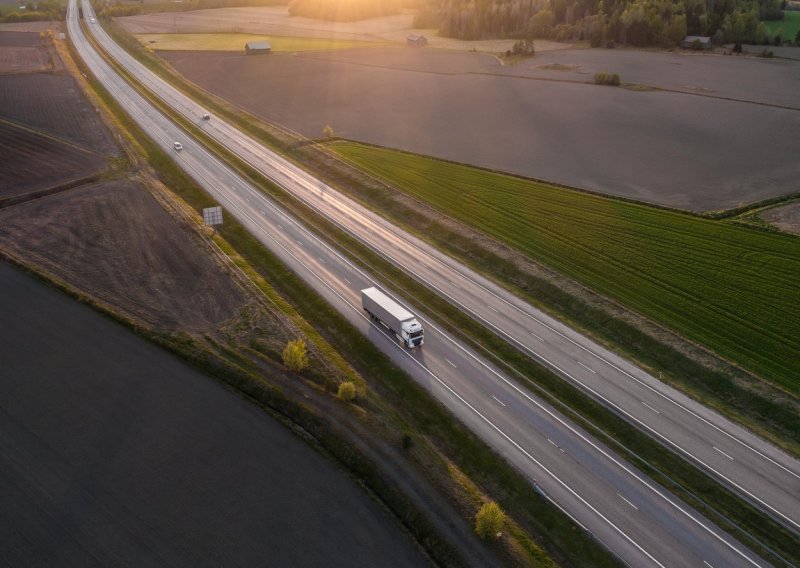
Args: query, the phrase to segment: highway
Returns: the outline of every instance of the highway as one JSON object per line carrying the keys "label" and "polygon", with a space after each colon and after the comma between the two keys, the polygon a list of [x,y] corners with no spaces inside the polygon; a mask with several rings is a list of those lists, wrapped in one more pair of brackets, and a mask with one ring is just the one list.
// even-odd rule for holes
{"label": "highway", "polygon": [[92,25],[91,29],[103,47],[143,84],[187,119],[197,124],[211,137],[307,204],[451,302],[537,361],[588,393],[667,447],[700,467],[795,532],[800,536],[800,462],[717,413],[692,400],[620,357],[571,329],[456,261],[439,252],[324,184],[290,162],[276,155],[248,136],[216,117],[207,122],[201,120],[204,109],[145,68],[114,42],[99,25]]}
{"label": "highway", "polygon": [[[415,310],[426,330],[426,345],[422,350],[408,351],[370,322],[359,306],[359,289],[375,284],[390,291],[317,237],[305,229],[144,100],[92,50],[77,23],[75,0],[70,1],[67,26],[72,40],[85,63],[141,127],[232,215],[294,270],[436,398],[532,481],[536,479],[536,487],[628,564],[634,566],[764,566],[768,564],[608,450],[451,337],[422,312]],[[188,104],[192,111],[188,116],[213,136],[231,136],[225,144],[242,155],[250,153],[265,173],[283,185],[290,184],[313,207],[355,216],[348,229],[355,234],[383,229],[394,235],[393,241],[404,250],[419,243],[339,195],[214,117],[206,123],[200,117],[205,111],[174,92],[166,97]],[[439,273],[479,284],[476,274],[455,271],[444,256],[422,248],[407,264],[410,273]],[[88,24],[110,50],[119,50],[96,24]],[[521,307],[508,308],[497,295],[492,302],[498,312],[516,313]],[[182,141],[184,148],[181,152],[172,151],[172,141]],[[91,8],[84,4],[85,14],[91,14]]]}

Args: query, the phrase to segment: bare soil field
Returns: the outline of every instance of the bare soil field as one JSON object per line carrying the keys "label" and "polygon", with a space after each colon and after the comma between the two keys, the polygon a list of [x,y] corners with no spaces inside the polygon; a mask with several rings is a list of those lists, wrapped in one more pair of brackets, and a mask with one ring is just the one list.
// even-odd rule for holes
{"label": "bare soil field", "polygon": [[36,33],[50,29],[61,30],[64,26],[64,21],[34,21],[32,22],[4,23],[0,23],[0,32],[10,31],[11,32],[34,32]]}
{"label": "bare soil field", "polygon": [[0,31],[0,75],[16,73],[32,73],[49,71],[54,68],[53,60],[49,51],[41,45],[41,40],[38,33],[30,32],[6,32]]}
{"label": "bare soil field", "polygon": [[37,47],[42,43],[38,33],[32,32],[20,32],[4,31],[0,28],[0,47],[16,46],[23,47]]}
{"label": "bare soil field", "polygon": [[3,157],[4,166],[0,170],[0,204],[5,198],[22,196],[39,191],[53,188],[74,180],[82,179],[105,170],[108,164],[106,157],[55,137],[47,135],[10,123],[0,120],[0,153]]}
{"label": "bare soil field", "polygon": [[69,75],[50,73],[37,73],[28,75],[0,76],[0,117],[18,123],[71,142],[81,147],[103,155],[117,155],[118,150],[109,131],[103,126],[96,111],[82,95],[74,80]]}
{"label": "bare soil field", "polygon": [[95,111],[82,95],[71,77],[63,74],[60,60],[51,49],[43,44],[38,32],[0,31],[0,147],[4,166],[0,172],[0,201],[54,189],[79,179],[94,176],[107,169],[109,157],[117,154],[118,150],[109,132],[101,123]]}
{"label": "bare soil field", "polygon": [[[603,71],[619,73],[623,82],[700,95],[794,108],[800,111],[800,63],[788,60],[701,54],[687,51],[657,51],[582,49],[541,53],[527,62],[514,67],[507,73],[528,77],[583,81],[591,80],[595,73]],[[547,68],[553,64],[572,68],[557,72]],[[685,104],[693,104],[689,99]]]}
{"label": "bare soil field", "polygon": [[[502,67],[491,55],[395,47],[252,58],[243,55],[201,52],[164,52],[160,54],[190,80],[260,116],[313,138],[321,137],[323,127],[329,123],[340,136],[668,206],[697,211],[726,209],[797,191],[800,163],[787,153],[785,141],[795,138],[800,112],[770,105],[788,101],[786,94],[796,93],[800,63],[725,57],[704,57],[619,50],[579,50],[542,55],[514,67]],[[623,81],[636,77],[663,85],[684,85],[683,92],[657,90],[641,91],[592,85],[590,73],[597,67],[622,74]],[[539,66],[556,63],[581,66],[579,71],[556,71]],[[739,87],[751,73],[756,78],[751,87]],[[698,87],[714,91],[714,96],[698,96]],[[749,96],[756,102],[743,102],[729,99]],[[581,78],[580,82],[565,80],[569,74]]]}
{"label": "bare soil field", "polygon": [[0,263],[0,313],[4,314],[0,328],[0,496],[0,564],[12,566],[135,566],[424,566],[427,560],[353,481],[263,411],[119,325],[5,263]]}
{"label": "bare soil field", "polygon": [[0,46],[0,74],[43,72],[50,69],[51,65],[46,53],[39,49],[30,47],[16,47]]}
{"label": "bare soil field", "polygon": [[231,285],[229,274],[215,262],[212,254],[202,254],[197,242],[189,236],[189,228],[178,225],[141,185],[132,180],[119,180],[94,184],[0,210],[0,244],[62,279],[71,285],[123,310],[126,315],[161,329],[207,329],[235,316],[244,306],[247,298],[243,291]]}

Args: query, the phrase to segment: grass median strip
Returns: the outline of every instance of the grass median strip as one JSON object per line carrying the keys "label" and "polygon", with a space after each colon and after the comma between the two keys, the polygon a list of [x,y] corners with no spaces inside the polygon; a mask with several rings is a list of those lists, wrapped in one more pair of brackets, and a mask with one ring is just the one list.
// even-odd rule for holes
{"label": "grass median strip", "polygon": [[[713,480],[676,456],[581,393],[564,384],[559,378],[530,361],[486,330],[478,329],[463,314],[405,275],[359,242],[297,202],[283,190],[262,179],[223,149],[223,155],[234,164],[238,164],[278,202],[289,210],[313,231],[325,235],[358,264],[370,267],[370,271],[382,280],[397,282],[397,291],[409,297],[415,297],[418,305],[434,315],[451,330],[472,329],[476,333],[463,339],[507,367],[511,373],[530,382],[533,388],[589,430],[603,439],[628,459],[641,467],[754,549],[768,557],[770,548],[789,558],[800,559],[800,553],[785,530],[720,486]],[[330,341],[353,356],[355,361],[361,360],[360,351],[352,348],[366,340],[356,333],[356,338],[345,332],[328,337]],[[344,337],[353,342],[351,347],[338,344]],[[322,323],[320,319],[307,315],[311,321]],[[289,297],[294,293],[294,289],[285,291]],[[391,380],[388,385],[394,388],[397,383]],[[492,464],[492,470],[502,464]],[[700,500],[696,495],[702,495],[704,500]],[[332,329],[328,323],[325,330]]]}

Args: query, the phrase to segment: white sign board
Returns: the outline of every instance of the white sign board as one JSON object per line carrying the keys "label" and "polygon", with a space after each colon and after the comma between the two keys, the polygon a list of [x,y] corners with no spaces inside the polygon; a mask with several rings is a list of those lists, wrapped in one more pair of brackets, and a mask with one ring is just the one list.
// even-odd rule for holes
{"label": "white sign board", "polygon": [[204,223],[211,226],[216,225],[221,225],[223,222],[222,214],[222,210],[221,206],[215,206],[217,207],[205,208],[203,209],[203,213]]}

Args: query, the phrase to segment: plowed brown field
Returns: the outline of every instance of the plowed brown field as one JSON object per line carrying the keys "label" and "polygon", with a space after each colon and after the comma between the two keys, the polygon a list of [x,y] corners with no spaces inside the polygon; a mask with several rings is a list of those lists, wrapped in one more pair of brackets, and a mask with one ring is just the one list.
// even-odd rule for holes
{"label": "plowed brown field", "polygon": [[3,158],[4,167],[0,169],[0,199],[19,196],[49,188],[103,171],[108,165],[105,157],[60,139],[31,130],[11,123],[0,121],[0,154]]}

